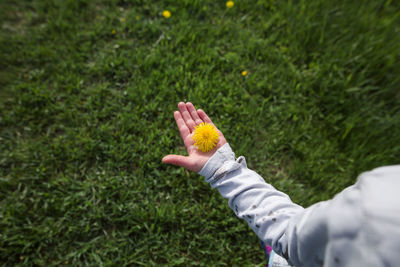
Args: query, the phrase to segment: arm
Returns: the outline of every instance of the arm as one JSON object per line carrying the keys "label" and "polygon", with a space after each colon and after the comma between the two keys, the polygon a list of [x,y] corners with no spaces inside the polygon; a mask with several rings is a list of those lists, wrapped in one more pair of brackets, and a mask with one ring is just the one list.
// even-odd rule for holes
{"label": "arm", "polygon": [[356,184],[345,189],[330,200],[317,203],[305,209],[293,203],[288,196],[265,182],[262,177],[247,167],[244,157],[236,158],[221,132],[219,141],[215,149],[206,153],[200,152],[194,147],[191,139],[194,125],[203,122],[213,123],[201,109],[196,111],[191,103],[182,103],[178,104],[179,110],[174,113],[175,118],[188,152],[189,156],[169,155],[163,158],[163,162],[178,165],[203,175],[211,186],[219,191],[239,218],[244,218],[261,240],[273,247],[274,251],[287,259],[292,265],[299,266],[394,266],[400,261],[399,251],[400,245],[400,210],[399,206],[400,184],[400,166],[390,166],[378,168],[360,175]]}
{"label": "arm", "polygon": [[272,246],[274,251],[288,260],[291,265],[299,266],[394,266],[399,262],[400,234],[399,228],[400,218],[399,197],[400,179],[400,166],[387,166],[378,168],[360,175],[356,183],[336,195],[333,199],[317,203],[305,209],[291,202],[288,196],[269,185],[256,173],[247,168],[244,158],[240,157],[235,160],[235,156],[227,143],[218,150],[202,169],[199,174],[203,175],[213,188],[218,189],[238,217],[245,219],[261,240]]}
{"label": "arm", "polygon": [[[266,183],[262,177],[247,167],[244,157],[240,157],[236,160],[233,152],[220,131],[220,139],[215,149],[206,153],[199,151],[194,147],[192,138],[194,126],[203,122],[212,123],[203,110],[196,110],[192,104],[180,102],[178,106],[179,110],[174,112],[175,119],[189,156],[173,155],[168,155],[163,158],[162,162],[183,167],[196,172],[205,177],[212,187],[218,189],[222,196],[228,200],[228,204],[239,218],[245,219],[250,226],[264,243],[271,245],[275,252],[283,256],[297,266],[302,266],[312,254],[319,253],[324,247],[324,230],[323,223],[324,217],[313,209],[323,209],[323,203],[305,210],[300,206],[293,203],[288,196]],[[300,225],[305,225],[306,229]]]}
{"label": "arm", "polygon": [[313,266],[306,263],[311,259],[317,262],[322,262],[326,240],[324,240],[326,230],[323,226],[325,221],[325,212],[320,212],[325,209],[326,203],[322,202],[307,209],[293,203],[287,195],[277,190],[272,186],[266,183],[263,178],[253,171],[247,168],[245,157],[240,157],[236,160],[229,144],[224,144],[210,159],[198,173],[206,178],[206,182],[210,183],[211,187],[218,189],[222,196],[228,200],[228,204],[238,217],[244,219],[263,242],[272,246],[274,251],[284,257],[296,266]]}

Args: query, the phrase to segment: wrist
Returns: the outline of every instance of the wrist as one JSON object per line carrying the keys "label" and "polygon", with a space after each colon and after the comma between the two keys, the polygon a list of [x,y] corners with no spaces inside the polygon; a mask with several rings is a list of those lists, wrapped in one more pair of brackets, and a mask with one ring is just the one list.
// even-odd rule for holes
{"label": "wrist", "polygon": [[226,143],[215,152],[214,154],[206,163],[198,173],[204,177],[208,183],[214,175],[217,170],[221,168],[224,164],[225,162],[230,161],[235,161],[235,155],[228,143]]}

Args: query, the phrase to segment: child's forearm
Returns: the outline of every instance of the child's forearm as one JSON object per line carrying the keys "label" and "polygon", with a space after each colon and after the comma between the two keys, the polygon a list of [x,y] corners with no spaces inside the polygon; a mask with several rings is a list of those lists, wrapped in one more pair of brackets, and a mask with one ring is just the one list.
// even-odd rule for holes
{"label": "child's forearm", "polygon": [[[249,225],[259,237],[262,240],[273,247],[274,251],[288,258],[288,242],[293,242],[288,239],[296,236],[290,234],[289,219],[295,215],[301,213],[304,209],[300,206],[293,203],[287,195],[277,190],[272,186],[266,183],[263,178],[253,171],[247,168],[244,157],[240,157],[236,160],[234,155],[228,143],[218,150],[202,169],[199,174],[203,175],[213,188],[217,188],[223,197],[227,199],[229,205],[238,217],[246,220]],[[292,244],[292,249],[298,245]]]}
{"label": "child's forearm", "polygon": [[[234,211],[237,216],[246,220],[250,226],[264,243],[271,245],[275,252],[285,257],[292,265],[300,266],[384,266],[387,259],[392,263],[400,261],[399,253],[388,253],[388,251],[397,251],[400,246],[398,235],[398,223],[400,219],[398,206],[400,179],[400,165],[383,167],[361,174],[356,184],[345,189],[330,200],[317,203],[305,209],[291,202],[290,198],[267,183],[255,172],[247,168],[244,158],[240,156],[236,161],[234,154],[228,144],[224,144],[208,161],[199,174],[203,175],[213,188],[217,188],[223,197],[228,199],[229,205]],[[373,245],[379,243],[380,251]]]}

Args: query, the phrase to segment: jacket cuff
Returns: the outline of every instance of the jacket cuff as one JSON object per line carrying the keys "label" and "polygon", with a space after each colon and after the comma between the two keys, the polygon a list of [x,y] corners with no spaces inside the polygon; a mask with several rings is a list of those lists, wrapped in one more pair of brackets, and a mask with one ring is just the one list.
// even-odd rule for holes
{"label": "jacket cuff", "polygon": [[216,171],[223,166],[225,162],[230,161],[235,161],[235,155],[228,143],[226,143],[216,151],[212,157],[206,163],[198,174],[199,174],[205,177],[206,182],[211,182],[212,179]]}

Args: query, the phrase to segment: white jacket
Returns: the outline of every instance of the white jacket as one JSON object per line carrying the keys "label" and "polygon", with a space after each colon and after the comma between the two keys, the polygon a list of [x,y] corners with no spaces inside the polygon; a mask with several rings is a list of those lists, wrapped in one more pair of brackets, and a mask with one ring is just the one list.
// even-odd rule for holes
{"label": "white jacket", "polygon": [[213,188],[217,188],[223,197],[228,199],[228,204],[238,217],[246,220],[249,225],[264,243],[272,246],[274,251],[288,260],[290,264],[297,266],[365,266],[400,266],[400,165],[383,167],[361,174],[356,184],[347,188],[330,200],[317,203],[305,209],[291,201],[289,197],[265,182],[263,178],[248,168],[244,157],[240,157],[236,160],[229,144],[225,144],[212,156],[199,173],[204,176]]}

